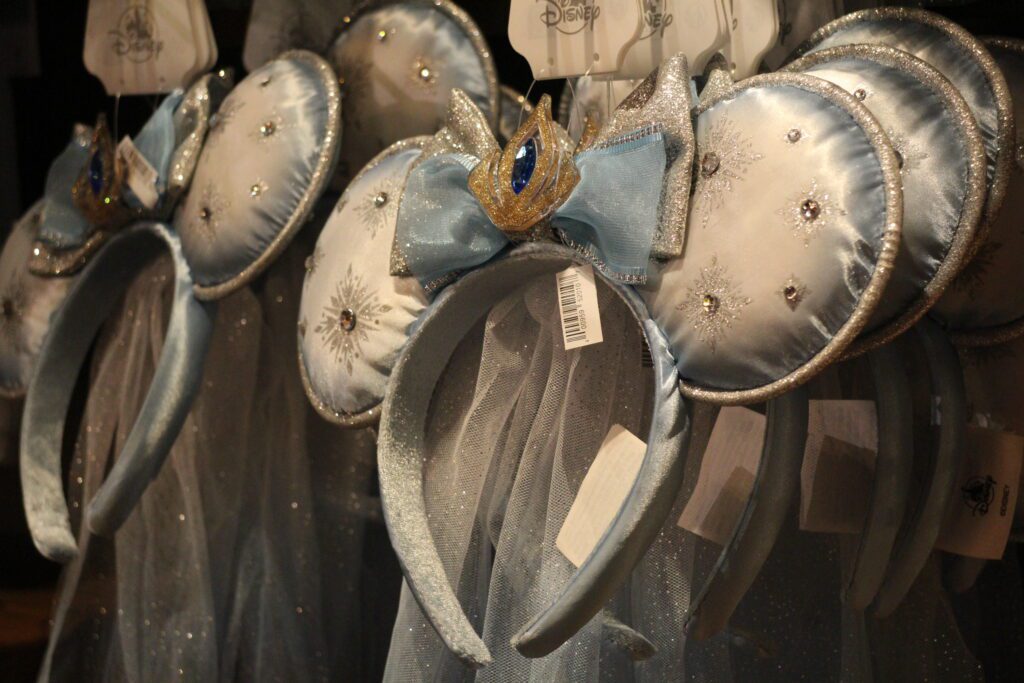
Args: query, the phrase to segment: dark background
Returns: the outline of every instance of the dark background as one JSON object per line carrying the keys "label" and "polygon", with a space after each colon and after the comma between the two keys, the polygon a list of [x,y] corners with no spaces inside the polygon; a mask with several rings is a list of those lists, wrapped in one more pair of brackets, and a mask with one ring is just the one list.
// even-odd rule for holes
{"label": "dark background", "polygon": [[[113,121],[115,102],[83,67],[82,56],[87,1],[83,0],[0,0],[0,235],[5,235],[11,222],[41,196],[49,163],[65,147],[74,122],[93,123],[101,110]],[[50,599],[60,567],[43,559],[33,548],[24,521],[16,466],[0,452],[0,677],[4,680],[32,680],[45,633]],[[532,76],[526,61],[513,51],[506,37],[509,3],[499,0],[456,0],[478,23],[492,49],[501,81],[525,93],[531,86]],[[982,0],[937,10],[976,34],[1024,37],[1024,3],[1019,0]],[[207,0],[220,56],[218,67],[233,67],[239,75],[245,74],[241,59],[251,0]],[[117,114],[121,133],[138,130],[158,103],[157,97],[126,97],[120,101]],[[560,80],[534,84],[531,97],[534,101],[545,91],[557,99],[562,87]],[[16,453],[15,434],[0,432],[0,448]],[[18,29],[12,38],[11,27],[23,25],[35,5],[35,30]],[[0,404],[0,412],[13,407]]]}

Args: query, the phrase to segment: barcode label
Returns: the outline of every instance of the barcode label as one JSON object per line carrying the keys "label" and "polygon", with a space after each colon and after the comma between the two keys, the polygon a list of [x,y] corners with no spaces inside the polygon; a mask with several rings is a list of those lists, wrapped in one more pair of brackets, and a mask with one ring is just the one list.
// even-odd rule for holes
{"label": "barcode label", "polygon": [[557,291],[564,344],[566,351],[601,342],[603,338],[593,270],[589,264],[572,267],[556,274]]}
{"label": "barcode label", "polygon": [[127,171],[125,181],[135,195],[145,207],[151,209],[155,207],[159,199],[156,184],[159,176],[156,170],[135,146],[129,136],[125,136],[118,145],[117,151],[124,163]]}

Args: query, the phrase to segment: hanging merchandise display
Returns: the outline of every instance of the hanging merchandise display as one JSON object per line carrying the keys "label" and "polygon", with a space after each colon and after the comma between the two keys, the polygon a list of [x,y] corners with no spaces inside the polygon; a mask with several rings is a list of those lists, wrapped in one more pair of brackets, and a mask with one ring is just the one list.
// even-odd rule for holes
{"label": "hanging merchandise display", "polygon": [[[1008,38],[974,35],[961,2],[750,0],[515,0],[502,6],[446,0],[255,0],[244,2],[89,0],[81,59],[114,102],[55,146],[40,198],[14,222],[0,256],[0,402],[20,428],[19,458],[0,456],[19,480],[28,534],[40,554],[61,564],[38,681],[611,681],[1011,681],[1023,664],[1024,582],[1018,555],[1024,526],[1019,283],[1024,27],[1007,23]],[[156,93],[142,120],[125,116],[121,96]]]}

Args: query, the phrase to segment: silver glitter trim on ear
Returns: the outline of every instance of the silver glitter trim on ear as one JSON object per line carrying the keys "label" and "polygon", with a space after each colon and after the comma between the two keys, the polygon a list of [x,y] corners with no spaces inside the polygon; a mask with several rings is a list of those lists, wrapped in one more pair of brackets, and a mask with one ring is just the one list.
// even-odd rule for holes
{"label": "silver glitter trim on ear", "polygon": [[852,344],[846,356],[853,357],[886,343],[908,330],[935,304],[968,262],[968,254],[974,247],[986,199],[986,159],[983,138],[967,103],[953,84],[938,71],[922,60],[906,52],[885,46],[857,44],[835,47],[811,53],[786,66],[784,70],[799,72],[820,64],[852,59],[864,60],[890,67],[911,75],[929,89],[947,110],[963,146],[967,164],[964,199],[958,224],[943,260],[929,282],[925,285],[920,299],[894,320],[860,338]]}
{"label": "silver glitter trim on ear", "polygon": [[[1002,344],[1024,335],[1024,316],[1015,320],[1001,325],[975,330],[955,330],[949,331],[950,338],[957,347],[975,347]],[[992,37],[982,38],[984,45],[1024,55],[1024,40]],[[979,247],[978,252],[966,266],[965,271],[973,265],[975,261],[984,261],[999,245],[986,242]],[[1016,133],[1018,140],[1014,146],[1014,161],[1019,162],[1021,147],[1020,137],[1024,132],[1024,122],[1017,122]],[[1011,174],[1020,172],[1020,166],[1010,164]]]}
{"label": "silver glitter trim on ear", "polygon": [[180,140],[172,156],[168,174],[166,195],[164,199],[165,216],[169,216],[178,199],[189,187],[201,150],[209,132],[211,120],[232,84],[232,79],[229,73],[225,72],[223,77],[217,73],[211,73],[202,77],[186,92],[183,100],[173,115],[178,136],[185,132],[184,139]]}
{"label": "silver glitter trim on ear", "polygon": [[846,112],[863,131],[872,147],[882,173],[885,199],[885,223],[875,267],[854,310],[828,343],[807,362],[784,377],[758,387],[736,390],[722,390],[696,385],[685,379],[679,379],[680,391],[689,398],[719,405],[746,405],[762,402],[800,386],[829,365],[839,359],[867,324],[888,282],[899,245],[903,214],[902,185],[896,156],[881,126],[861,102],[842,89],[822,79],[803,74],[780,72],[754,76],[738,83],[730,90],[698,106],[698,116],[722,101],[731,98],[748,89],[771,87],[794,87],[819,96]]}
{"label": "silver glitter trim on ear", "polygon": [[651,250],[651,258],[664,260],[682,255],[687,225],[694,153],[694,138],[693,123],[690,111],[692,107],[689,72],[685,57],[678,55],[666,60],[628,96],[615,109],[598,134],[595,145],[637,129],[653,125],[659,126],[665,138],[666,169],[658,212],[658,222]]}
{"label": "silver glitter trim on ear", "polygon": [[[980,223],[972,249],[984,238],[989,224],[995,220],[1004,199],[1010,171],[1013,161],[1012,140],[1014,127],[1012,103],[1007,83],[995,61],[981,41],[957,24],[937,14],[922,9],[896,7],[861,10],[836,19],[818,30],[794,51],[792,58],[806,54],[825,39],[851,26],[864,22],[894,21],[916,23],[933,28],[947,35],[952,43],[979,67],[985,76],[996,110],[997,128],[985,142],[986,151],[991,168],[992,178],[988,185],[988,190],[984,213],[985,220]],[[991,134],[982,131],[984,137]]]}
{"label": "silver glitter trim on ear", "polygon": [[324,132],[319,148],[320,152],[308,186],[292,212],[289,219],[261,254],[238,274],[224,282],[213,285],[194,284],[195,296],[201,300],[214,300],[222,298],[247,284],[256,277],[278,257],[307,219],[317,198],[321,195],[333,171],[339,148],[341,107],[339,87],[334,71],[324,59],[308,51],[296,50],[283,53],[277,60],[293,60],[303,62],[314,68],[324,90],[323,96],[327,110]]}
{"label": "silver glitter trim on ear", "polygon": [[[297,357],[301,381],[307,397],[317,413],[327,421],[345,428],[362,428],[374,426],[379,422],[381,403],[374,404],[365,410],[357,413],[348,413],[336,410],[321,399],[317,394],[310,381],[303,354],[301,340],[304,334],[310,333],[310,329],[300,329],[297,347]],[[390,157],[410,149],[422,149],[434,139],[428,135],[399,141],[388,147],[368,162],[351,181],[350,186],[356,186],[364,176]],[[307,278],[313,274],[323,257],[323,252],[318,245],[307,262]],[[397,196],[388,201],[398,201]]]}

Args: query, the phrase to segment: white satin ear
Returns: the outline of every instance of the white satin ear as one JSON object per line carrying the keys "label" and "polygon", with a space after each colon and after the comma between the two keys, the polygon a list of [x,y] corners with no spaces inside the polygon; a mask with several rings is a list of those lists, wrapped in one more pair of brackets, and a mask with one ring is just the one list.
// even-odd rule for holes
{"label": "white satin ear", "polygon": [[315,54],[296,50],[283,55],[250,74],[228,94],[215,117],[196,166],[191,188],[175,217],[175,226],[195,278],[195,296],[208,300],[221,298],[252,281],[278,257],[310,214],[317,199],[326,188],[338,151],[341,108],[337,79],[327,63]]}

